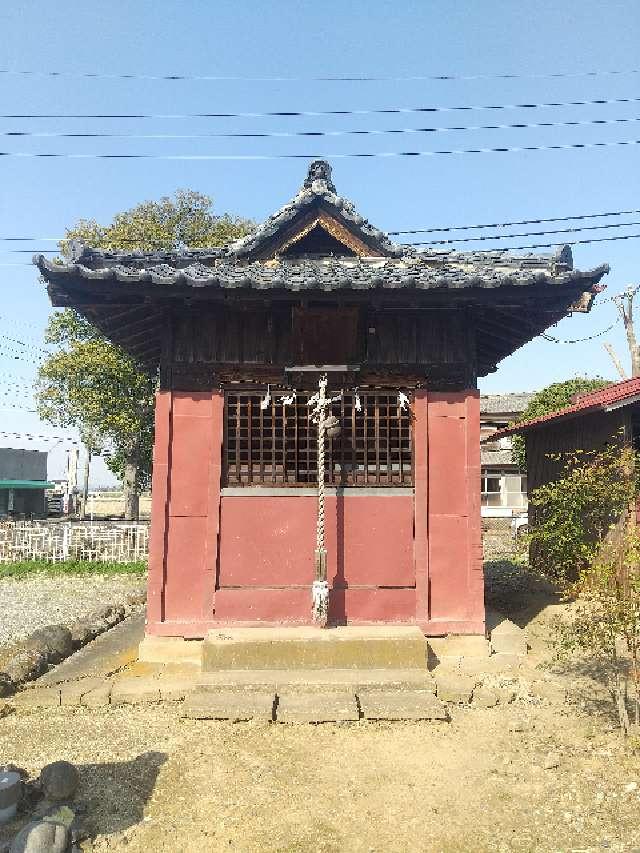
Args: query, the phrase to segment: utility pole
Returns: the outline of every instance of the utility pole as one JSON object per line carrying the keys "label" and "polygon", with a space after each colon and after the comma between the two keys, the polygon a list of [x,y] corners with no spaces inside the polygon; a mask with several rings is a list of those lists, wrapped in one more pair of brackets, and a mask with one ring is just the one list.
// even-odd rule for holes
{"label": "utility pole", "polygon": [[87,445],[86,450],[86,454],[84,462],[82,494],[82,499],[80,513],[80,517],[83,521],[86,516],[86,512],[88,500],[90,467],[92,456],[91,448]]}
{"label": "utility pole", "polygon": [[634,297],[640,286],[636,286],[630,285],[625,292],[614,297],[614,301],[624,325],[631,361],[631,372],[632,378],[640,377],[640,347],[637,342],[634,325],[633,308],[633,303]]}

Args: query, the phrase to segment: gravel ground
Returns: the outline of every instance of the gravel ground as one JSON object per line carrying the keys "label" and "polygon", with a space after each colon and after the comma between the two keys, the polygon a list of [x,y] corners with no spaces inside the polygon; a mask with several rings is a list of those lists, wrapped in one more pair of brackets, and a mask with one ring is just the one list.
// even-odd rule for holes
{"label": "gravel ground", "polygon": [[68,625],[98,609],[109,605],[124,604],[127,594],[145,590],[145,579],[131,575],[57,576],[39,575],[23,579],[7,578],[0,580],[0,647],[21,640],[38,628],[53,624],[63,624]]}

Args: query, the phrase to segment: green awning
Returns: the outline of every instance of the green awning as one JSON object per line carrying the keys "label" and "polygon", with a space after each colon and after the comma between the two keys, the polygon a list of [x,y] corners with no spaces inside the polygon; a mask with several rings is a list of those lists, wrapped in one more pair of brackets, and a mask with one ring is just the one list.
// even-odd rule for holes
{"label": "green awning", "polygon": [[17,489],[15,490],[26,489],[49,489],[54,488],[54,484],[47,481],[27,480],[0,480],[0,490]]}

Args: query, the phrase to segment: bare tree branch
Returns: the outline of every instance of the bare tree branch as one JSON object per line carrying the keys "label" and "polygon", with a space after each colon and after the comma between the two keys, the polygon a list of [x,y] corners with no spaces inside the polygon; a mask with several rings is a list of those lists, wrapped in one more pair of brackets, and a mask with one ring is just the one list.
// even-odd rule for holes
{"label": "bare tree branch", "polygon": [[626,380],[628,378],[619,358],[615,351],[610,343],[604,343],[603,345],[605,349],[611,358],[616,369],[618,373],[622,380]]}

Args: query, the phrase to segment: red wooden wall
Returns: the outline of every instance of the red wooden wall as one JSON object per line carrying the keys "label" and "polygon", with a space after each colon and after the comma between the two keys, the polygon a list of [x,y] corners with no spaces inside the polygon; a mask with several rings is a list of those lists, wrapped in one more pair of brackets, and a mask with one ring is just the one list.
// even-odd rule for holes
{"label": "red wooden wall", "polygon": [[[313,576],[316,501],[313,494],[238,490],[221,492],[221,460],[223,425],[223,395],[218,392],[161,391],[157,397],[147,632],[156,634],[197,637],[220,624],[295,624],[310,622],[310,586]],[[479,399],[477,392],[439,393],[418,391],[414,406],[415,490],[357,491],[329,494],[326,501],[326,532],[332,620],[338,623],[397,622],[420,624],[428,634],[484,632],[484,615],[480,519]]]}

